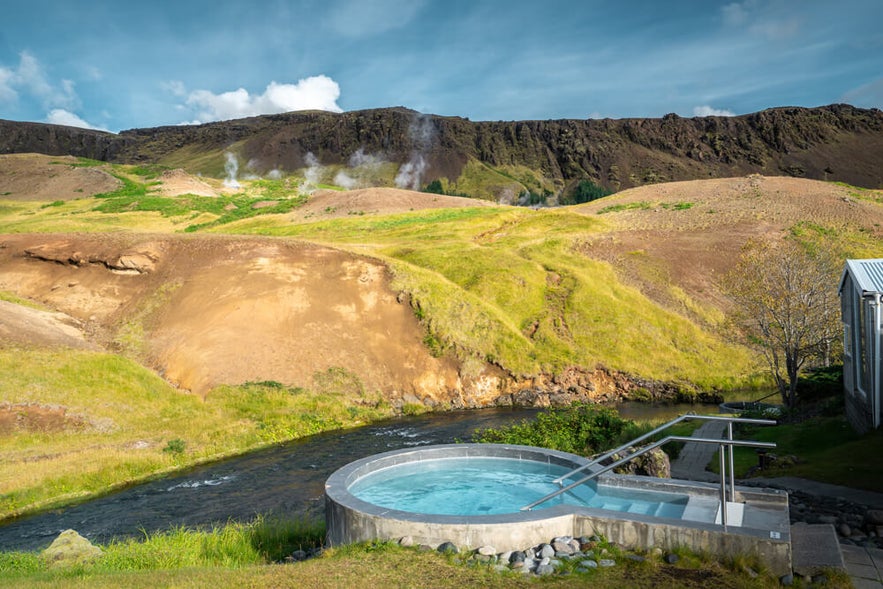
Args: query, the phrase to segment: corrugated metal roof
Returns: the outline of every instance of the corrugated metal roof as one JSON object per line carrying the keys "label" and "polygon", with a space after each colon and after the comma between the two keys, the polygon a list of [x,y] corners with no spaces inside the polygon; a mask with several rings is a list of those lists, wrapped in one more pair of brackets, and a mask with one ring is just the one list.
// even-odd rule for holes
{"label": "corrugated metal roof", "polygon": [[844,272],[844,278],[847,272],[851,275],[857,287],[862,291],[883,293],[883,259],[864,259],[860,260],[847,260]]}

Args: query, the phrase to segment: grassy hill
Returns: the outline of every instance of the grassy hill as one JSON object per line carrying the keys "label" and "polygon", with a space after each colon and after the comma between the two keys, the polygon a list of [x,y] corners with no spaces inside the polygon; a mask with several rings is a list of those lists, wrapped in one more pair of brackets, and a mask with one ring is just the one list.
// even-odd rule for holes
{"label": "grassy hill", "polygon": [[[52,193],[38,198],[0,174],[0,355],[3,373],[17,375],[0,385],[0,435],[4,437],[1,517],[88,495],[118,483],[316,431],[358,423],[418,404],[440,407],[489,405],[523,390],[542,389],[591,398],[655,391],[729,390],[764,383],[758,358],[728,325],[730,303],[717,285],[749,238],[795,239],[848,256],[881,256],[881,192],[819,181],[755,176],[642,186],[579,206],[533,210],[441,195],[386,189],[302,192],[300,176],[242,181],[239,188],[226,188],[220,180],[164,174],[164,168],[105,164],[90,160],[2,161],[35,180],[53,178]],[[85,344],[75,352],[58,345],[71,329]],[[45,319],[46,331],[29,334],[11,325],[37,325],[24,317]],[[212,195],[193,195],[196,185]],[[90,190],[89,177],[104,188]]]}

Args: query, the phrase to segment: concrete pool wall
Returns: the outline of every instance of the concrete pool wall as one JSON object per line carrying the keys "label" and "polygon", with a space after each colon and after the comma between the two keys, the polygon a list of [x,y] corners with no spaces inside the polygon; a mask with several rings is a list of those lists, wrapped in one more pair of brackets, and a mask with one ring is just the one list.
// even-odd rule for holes
{"label": "concrete pool wall", "polygon": [[493,457],[527,460],[574,468],[587,464],[588,460],[575,455],[534,447],[494,444],[449,444],[394,451],[376,455],[346,465],[330,476],[326,483],[326,523],[329,544],[336,545],[374,540],[396,540],[409,535],[415,543],[435,546],[448,541],[464,549],[490,545],[500,552],[523,549],[559,536],[589,536],[597,534],[628,549],[673,548],[684,547],[723,556],[750,554],[759,556],[772,572],[782,575],[791,572],[790,528],[787,493],[775,490],[736,487],[736,502],[728,504],[729,521],[736,522],[725,530],[715,519],[719,514],[719,487],[713,484],[636,476],[604,475],[598,478],[598,485],[646,491],[658,491],[688,495],[688,503],[681,518],[668,518],[566,504],[528,511],[495,515],[461,516],[414,513],[381,507],[361,500],[347,491],[354,482],[372,472],[399,464],[446,458]]}

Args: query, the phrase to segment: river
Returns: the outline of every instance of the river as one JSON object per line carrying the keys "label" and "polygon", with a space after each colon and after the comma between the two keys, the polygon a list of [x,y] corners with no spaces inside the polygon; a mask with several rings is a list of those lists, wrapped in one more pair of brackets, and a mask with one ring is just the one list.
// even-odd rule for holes
{"label": "river", "polygon": [[[74,529],[93,542],[106,543],[116,537],[136,536],[181,526],[195,527],[237,521],[250,521],[260,514],[287,517],[320,516],[324,511],[324,482],[333,471],[350,462],[376,453],[413,446],[470,441],[474,430],[510,424],[535,415],[536,409],[486,409],[428,414],[414,417],[404,417],[359,428],[325,433],[205,465],[162,479],[136,485],[81,504],[28,516],[0,525],[0,551],[24,551],[44,549],[62,530]],[[637,403],[626,403],[618,407],[625,418],[638,420],[671,418],[686,412],[717,413],[716,407],[699,405],[652,405]]]}

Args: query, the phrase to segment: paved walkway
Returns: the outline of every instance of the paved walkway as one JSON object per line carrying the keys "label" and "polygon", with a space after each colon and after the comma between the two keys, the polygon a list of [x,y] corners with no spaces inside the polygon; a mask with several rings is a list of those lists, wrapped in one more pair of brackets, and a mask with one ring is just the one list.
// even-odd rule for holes
{"label": "paved walkway", "polygon": [[866,548],[855,546],[841,545],[841,550],[847,570],[856,589],[880,589],[883,585],[883,550],[872,548]]}
{"label": "paved walkway", "polygon": [[[714,444],[692,443],[687,442],[684,446],[679,455],[671,464],[671,478],[708,482],[719,482],[721,476],[705,469],[710,462],[718,450],[719,446]],[[713,439],[719,439],[725,437],[726,423],[719,421],[706,421],[697,429],[693,432],[692,436]]]}
{"label": "paved walkway", "polygon": [[[766,478],[758,477],[744,482],[754,486],[765,486],[793,491],[799,491],[817,496],[841,498],[854,503],[874,508],[883,509],[883,494],[823,483],[796,477],[784,477]],[[883,589],[883,549],[844,545],[839,545],[847,571],[856,589]],[[719,482],[720,476],[705,469],[720,446],[712,444],[686,443],[678,458],[671,462],[671,474],[673,478],[707,482]],[[695,437],[717,439],[725,437],[726,426],[723,422],[710,421],[705,423],[691,434]]]}

